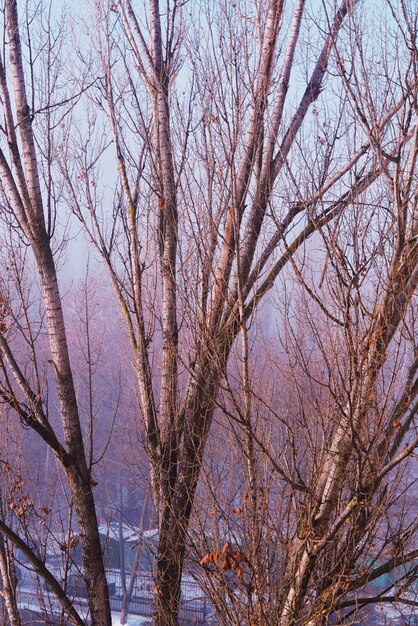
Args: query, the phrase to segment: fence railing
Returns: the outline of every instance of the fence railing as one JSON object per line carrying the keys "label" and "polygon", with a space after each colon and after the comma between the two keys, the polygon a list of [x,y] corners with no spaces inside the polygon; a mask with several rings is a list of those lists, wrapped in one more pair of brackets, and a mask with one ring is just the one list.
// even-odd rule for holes
{"label": "fence railing", "polygon": [[[207,617],[210,612],[210,606],[198,584],[190,579],[183,579],[181,586],[180,613],[180,622],[188,626],[207,625]],[[129,608],[129,614],[151,617],[154,610],[154,594],[155,582],[151,572],[139,572],[136,577]],[[48,588],[36,575],[33,571],[26,569],[22,573],[18,588],[23,594],[30,595],[32,604],[38,599],[39,606],[43,605],[42,597],[50,596]],[[122,608],[123,594],[121,575],[120,570],[108,570],[106,574],[110,596],[110,606],[113,611],[118,611]],[[83,578],[70,573],[67,580],[67,595],[78,605],[87,606],[87,590]],[[128,587],[131,573],[126,571],[126,581]]]}
{"label": "fence railing", "polygon": [[[192,580],[183,580],[181,586],[180,611],[180,617],[182,621],[192,624],[205,624],[207,615],[210,611],[210,607],[201,589],[197,583]],[[141,572],[136,578],[129,609],[129,613],[147,616],[151,616],[154,609],[154,594],[155,582],[151,573],[147,572]],[[120,571],[116,570],[109,570],[107,574],[108,586],[115,592],[110,596],[110,601],[112,610],[117,610],[121,608],[122,602],[122,584]],[[126,573],[127,586],[129,585],[130,573]]]}
{"label": "fence railing", "polygon": [[[180,611],[180,623],[185,626],[207,626],[216,622],[212,612],[211,607],[199,585],[192,579],[184,577],[181,586]],[[36,608],[59,612],[59,606],[53,595],[35,573],[29,569],[21,568],[18,590],[35,611]],[[155,582],[151,572],[141,571],[136,577],[131,600],[129,604],[129,613],[151,618],[154,610],[154,596]],[[386,611],[376,612],[369,616],[362,615],[360,619],[352,618],[351,624],[361,624],[365,626],[418,626],[418,609],[405,607],[404,612],[396,616],[391,616]],[[110,593],[110,603],[112,611],[121,611],[123,591],[120,570],[108,570],[106,574]],[[67,593],[80,608],[87,607],[87,592],[85,583],[81,577],[70,574],[67,580]],[[126,571],[126,583],[129,587],[131,573]],[[336,619],[330,619],[330,624],[342,622]],[[60,577],[57,570],[56,575]]]}

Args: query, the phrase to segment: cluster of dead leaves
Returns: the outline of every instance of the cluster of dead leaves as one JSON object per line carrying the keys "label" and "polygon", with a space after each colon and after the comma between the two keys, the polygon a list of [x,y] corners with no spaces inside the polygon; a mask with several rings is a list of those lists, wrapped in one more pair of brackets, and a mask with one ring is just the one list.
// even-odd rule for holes
{"label": "cluster of dead leaves", "polygon": [[16,500],[10,499],[8,502],[8,508],[13,511],[20,518],[25,517],[28,512],[32,510],[33,502],[29,496],[29,495],[25,493],[21,497]]}
{"label": "cluster of dead leaves", "polygon": [[[11,495],[7,502],[8,508],[16,514],[20,518],[24,518],[33,508],[33,501],[27,493],[23,491],[24,486],[24,482],[21,476],[17,475],[13,482],[11,490]],[[7,474],[10,470],[10,466],[3,466],[3,472]]]}
{"label": "cluster of dead leaves", "polygon": [[27,492],[24,491],[24,482],[22,476],[19,474],[13,476],[11,467],[6,460],[3,464],[2,470],[4,481],[7,475],[12,474],[13,480],[10,490],[11,494],[7,501],[7,506],[10,511],[13,511],[16,516],[22,520],[30,514],[35,514],[39,519],[39,524],[44,525],[48,516],[50,515],[51,509],[46,506],[42,506],[40,510],[36,512],[34,502]]}
{"label": "cluster of dead leaves", "polygon": [[60,550],[64,552],[67,552],[73,548],[78,544],[79,540],[77,535],[71,535],[67,542],[59,544]]}
{"label": "cluster of dead leaves", "polygon": [[242,505],[233,509],[232,508],[232,513],[236,515],[239,515],[243,513],[245,507],[248,503],[249,499],[249,494],[250,493],[246,492],[243,494]]}
{"label": "cluster of dead leaves", "polygon": [[4,481],[8,475],[12,472],[12,469],[8,461],[9,460],[2,460],[1,463],[1,469],[3,476]]}
{"label": "cluster of dead leaves", "polygon": [[209,551],[200,561],[200,565],[205,566],[212,565],[217,567],[220,571],[224,573],[230,570],[235,572],[237,574],[238,578],[242,580],[244,572],[242,567],[247,561],[244,553],[239,550],[233,550],[231,544],[228,540],[224,545],[221,551]]}
{"label": "cluster of dead leaves", "polygon": [[47,517],[50,515],[51,511],[50,507],[44,506],[41,508],[40,515],[39,523],[43,526],[46,522]]}

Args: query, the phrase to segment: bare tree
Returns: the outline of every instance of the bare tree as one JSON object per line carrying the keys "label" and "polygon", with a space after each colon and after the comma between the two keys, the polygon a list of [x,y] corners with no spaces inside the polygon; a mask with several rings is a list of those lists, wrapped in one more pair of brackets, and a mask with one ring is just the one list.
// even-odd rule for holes
{"label": "bare tree", "polygon": [[[88,141],[81,131],[62,166],[72,206],[107,267],[125,316],[134,355],[152,477],[153,497],[159,520],[159,545],[156,568],[156,624],[177,624],[181,577],[190,518],[218,395],[235,340],[241,332],[244,340],[242,419],[248,435],[246,452],[254,507],[258,472],[252,464],[251,406],[247,367],[247,323],[280,274],[315,233],[320,233],[360,203],[391,174],[391,164],[411,160],[401,200],[405,231],[392,269],[390,289],[374,315],[360,361],[361,376],[351,392],[350,423],[362,424],[383,363],[415,290],[414,206],[416,90],[415,60],[416,25],[408,4],[385,3],[402,44],[402,51],[382,60],[377,101],[375,76],[362,37],[362,29],[373,28],[356,2],[348,0],[333,8],[324,5],[316,12],[302,0],[291,6],[283,2],[240,2],[215,5],[168,2],[163,10],[155,0],[141,13],[130,1],[95,4],[97,67],[84,50],[79,55],[102,79],[90,93]],[[338,432],[329,435],[332,442],[319,479],[314,526],[318,545],[325,547],[344,518],[330,519],[350,445],[344,419]],[[283,589],[287,589],[280,614],[281,624],[296,622],[315,560],[303,537],[295,543]],[[108,141],[112,142],[120,179],[112,202],[107,190],[97,191],[100,164],[108,153]],[[300,96],[290,79],[303,80],[304,88]],[[102,129],[106,122],[111,130],[109,140]],[[396,88],[390,76],[397,71]],[[106,212],[113,216],[106,226]],[[83,194],[79,180],[86,182]]]}
{"label": "bare tree", "polygon": [[[75,506],[93,623],[109,624],[110,615],[92,492],[92,456],[86,457],[52,245],[57,195],[71,207],[107,270],[126,322],[138,386],[159,536],[156,564],[156,626],[178,625],[183,565],[192,536],[188,534],[207,445],[218,406],[227,414],[242,457],[246,507],[236,505],[250,541],[244,550],[227,539],[219,550],[208,543],[202,562],[206,583],[235,623],[322,624],[334,610],[344,609],[371,578],[355,570],[371,528],[384,527],[375,513],[396,502],[397,490],[387,495],[385,477],[413,453],[416,443],[413,430],[416,369],[413,345],[418,253],[416,182],[417,134],[416,17],[409,2],[384,2],[388,23],[379,31],[378,17],[356,0],[342,0],[340,4],[267,0],[197,3],[150,0],[141,11],[132,1],[93,2],[94,34],[74,44],[73,81],[77,97],[66,95],[58,108],[46,92],[47,148],[43,153],[34,130],[41,114],[28,101],[15,1],[4,2],[9,62],[0,65],[0,88],[9,153],[0,152],[5,222],[9,241],[29,244],[38,275],[63,430],[62,442],[47,415],[44,389],[36,370],[36,340],[28,341],[35,369],[27,376],[10,339],[12,303],[2,295],[1,348],[4,401],[48,443],[62,465]],[[304,346],[290,320],[300,303],[292,299],[281,312],[289,358],[294,352],[306,389],[293,378],[295,413],[280,421],[276,405],[255,389],[251,358],[252,324],[268,291],[286,295],[289,284],[303,286],[300,296],[311,336]],[[284,549],[273,569],[263,531],[273,525],[270,541],[277,536],[278,517],[268,509],[272,501],[286,518],[282,535]],[[269,413],[268,427],[289,454],[284,455],[264,435],[255,415],[263,405]],[[234,592],[223,580],[232,569],[242,608],[229,604]],[[212,581],[214,552],[221,554],[224,567],[215,585]],[[377,33],[388,45],[375,54],[368,47]],[[309,413],[308,388],[324,403]],[[377,402],[378,390],[392,390],[396,400]],[[316,354],[326,375],[311,368],[308,353]],[[402,537],[402,561],[414,558],[405,548],[413,530]],[[28,17],[30,79],[35,81]],[[400,354],[409,360],[405,370],[399,366]],[[381,567],[393,568],[398,555]],[[54,48],[48,38],[49,66]],[[229,515],[228,527],[239,536]],[[212,488],[215,504],[221,496]]]}
{"label": "bare tree", "polygon": [[[33,358],[32,366],[27,369],[16,351],[11,303],[1,294],[3,315],[0,337],[0,353],[2,372],[1,397],[17,414],[23,426],[34,430],[52,450],[66,475],[77,515],[77,530],[83,556],[84,573],[89,591],[89,605],[93,624],[108,625],[111,619],[91,481],[91,471],[86,458],[71,364],[52,241],[55,227],[56,191],[52,170],[51,143],[55,121],[53,116],[54,106],[52,99],[53,79],[57,75],[52,63],[59,46],[47,24],[47,34],[39,49],[31,38],[37,36],[31,30],[31,15],[25,15],[28,32],[27,50],[29,56],[25,71],[25,65],[16,0],[6,0],[2,11],[4,42],[0,65],[0,86],[2,113],[2,134],[4,147],[0,150],[0,169],[2,193],[2,213],[5,236],[21,245],[31,247],[26,262],[34,261],[45,314],[45,328],[48,336],[51,368],[55,384],[63,433],[62,439],[54,428],[48,415],[48,400],[37,369],[36,342],[29,329],[26,333],[26,341]],[[52,585],[75,623],[83,623],[58,583],[33,552],[31,557],[37,569]],[[43,85],[35,82],[36,60],[39,53],[46,61],[46,95],[43,103],[38,103],[37,92]],[[47,111],[46,120],[47,142],[38,143],[39,131],[43,125],[35,123],[36,105]],[[12,541],[18,540],[11,529],[7,530],[2,521],[1,532]],[[29,549],[20,541],[20,549]]]}

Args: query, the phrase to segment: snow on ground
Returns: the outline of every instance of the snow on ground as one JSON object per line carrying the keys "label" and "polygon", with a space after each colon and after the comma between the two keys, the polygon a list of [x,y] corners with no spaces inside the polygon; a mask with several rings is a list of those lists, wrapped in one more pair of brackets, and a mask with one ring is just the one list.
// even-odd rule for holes
{"label": "snow on ground", "polygon": [[[150,617],[136,616],[128,616],[128,620],[125,626],[146,626],[151,624],[151,620]],[[112,626],[121,626],[119,621],[120,613],[116,612],[112,612]]]}
{"label": "snow on ground", "polygon": [[[19,608],[28,610],[34,613],[34,615],[38,615],[40,610],[39,601],[34,600],[29,597],[19,601],[18,604]],[[151,618],[149,617],[134,615],[128,617],[126,626],[151,626]],[[116,611],[112,611],[112,626],[120,626],[120,612]]]}

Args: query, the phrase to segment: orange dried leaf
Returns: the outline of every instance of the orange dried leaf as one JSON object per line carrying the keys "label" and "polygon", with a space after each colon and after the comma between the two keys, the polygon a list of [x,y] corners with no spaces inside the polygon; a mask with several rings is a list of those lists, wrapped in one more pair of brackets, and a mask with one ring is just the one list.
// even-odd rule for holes
{"label": "orange dried leaf", "polygon": [[205,555],[204,555],[200,561],[199,562],[200,565],[202,566],[208,562],[209,561],[210,563],[210,559],[211,555],[209,553]]}
{"label": "orange dried leaf", "polygon": [[231,564],[227,556],[226,555],[222,563],[221,570],[222,571],[228,571],[230,568],[231,570]]}

